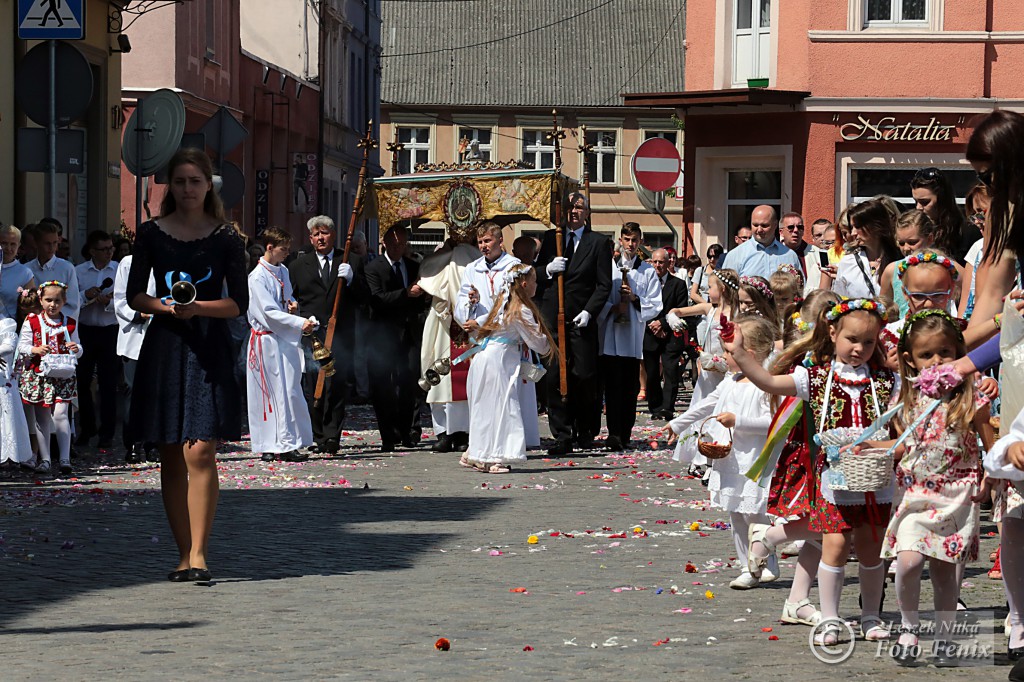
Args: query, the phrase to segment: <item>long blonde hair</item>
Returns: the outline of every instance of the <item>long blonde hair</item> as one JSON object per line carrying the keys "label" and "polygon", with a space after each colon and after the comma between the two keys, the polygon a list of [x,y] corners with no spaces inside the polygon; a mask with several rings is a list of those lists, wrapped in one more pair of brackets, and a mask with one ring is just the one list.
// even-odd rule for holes
{"label": "long blonde hair", "polygon": [[488,316],[477,332],[477,339],[481,341],[493,335],[511,321],[523,321],[523,307],[529,309],[540,331],[548,341],[549,351],[541,356],[546,359],[559,358],[557,346],[535,303],[527,294],[525,288],[530,276],[536,276],[534,268],[526,264],[520,263],[510,267],[506,274],[512,280],[500,292]]}

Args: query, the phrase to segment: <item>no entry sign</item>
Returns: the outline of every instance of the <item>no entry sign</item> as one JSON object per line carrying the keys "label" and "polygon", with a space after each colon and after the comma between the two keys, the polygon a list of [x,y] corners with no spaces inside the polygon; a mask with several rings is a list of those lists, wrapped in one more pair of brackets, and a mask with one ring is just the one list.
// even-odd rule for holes
{"label": "no entry sign", "polygon": [[664,138],[653,138],[642,143],[633,156],[631,163],[631,169],[638,183],[647,190],[658,192],[667,190],[674,186],[679,176],[681,163],[675,144]]}

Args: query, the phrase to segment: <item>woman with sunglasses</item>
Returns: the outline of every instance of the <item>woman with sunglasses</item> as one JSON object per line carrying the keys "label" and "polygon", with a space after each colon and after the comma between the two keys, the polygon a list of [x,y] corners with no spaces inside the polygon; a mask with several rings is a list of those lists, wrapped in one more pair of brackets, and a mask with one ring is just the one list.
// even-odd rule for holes
{"label": "woman with sunglasses", "polygon": [[937,168],[930,167],[919,170],[914,176],[911,182],[912,193],[917,209],[923,211],[936,226],[936,247],[952,255],[962,266],[965,262],[965,257],[972,244],[981,238],[980,230],[974,225],[967,222],[956,202],[956,196],[949,178]]}
{"label": "woman with sunglasses", "polygon": [[[996,110],[979,119],[966,148],[966,156],[987,189],[991,198],[987,219],[988,229],[982,261],[976,273],[975,304],[968,331],[996,319],[1003,308],[1003,300],[1016,285],[1019,260],[1024,256],[1024,172],[1024,115],[1004,110]],[[1018,497],[1002,511],[1002,546],[1006,546],[1007,552],[1001,554],[1002,569],[1009,609],[1010,636],[1008,647],[1010,660],[1016,661],[1009,679],[1017,679],[1024,674],[1024,505]],[[1016,444],[1024,440],[1024,428],[1019,391],[1010,391],[1002,395],[1001,440],[985,457],[986,471],[995,478],[1017,478],[1024,466],[1019,457],[1010,456]],[[999,334],[953,364],[962,377],[1000,362]],[[1018,385],[1020,380],[1016,361],[1004,364],[1004,386]]]}
{"label": "woman with sunglasses", "polygon": [[691,302],[695,304],[709,303],[708,290],[712,272],[715,270],[715,265],[718,259],[724,252],[724,248],[719,244],[711,244],[706,251],[707,263],[694,271],[691,279],[690,294]]}

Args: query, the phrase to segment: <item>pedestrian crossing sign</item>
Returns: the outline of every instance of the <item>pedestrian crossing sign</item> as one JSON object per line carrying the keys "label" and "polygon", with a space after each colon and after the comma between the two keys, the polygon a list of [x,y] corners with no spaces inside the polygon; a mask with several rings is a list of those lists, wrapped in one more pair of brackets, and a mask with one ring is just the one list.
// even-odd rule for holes
{"label": "pedestrian crossing sign", "polygon": [[84,38],[84,0],[18,0],[18,38],[25,40],[78,40]]}

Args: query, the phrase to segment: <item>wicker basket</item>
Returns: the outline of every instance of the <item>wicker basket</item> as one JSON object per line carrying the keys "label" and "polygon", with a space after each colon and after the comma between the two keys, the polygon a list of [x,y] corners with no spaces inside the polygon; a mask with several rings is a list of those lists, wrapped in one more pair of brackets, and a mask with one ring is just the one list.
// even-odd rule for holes
{"label": "wicker basket", "polygon": [[710,417],[702,421],[698,435],[697,447],[699,452],[710,460],[726,458],[731,453],[732,447],[732,430],[729,429],[730,442],[726,443],[718,443],[704,439],[704,429],[707,422],[716,418]]}
{"label": "wicker basket", "polygon": [[843,490],[853,492],[877,492],[887,487],[891,482],[893,471],[893,455],[887,448],[862,448],[859,453],[855,453],[850,450],[845,451],[840,454],[839,464],[834,469],[842,476],[843,482],[839,484],[833,482],[832,488],[836,490]]}

